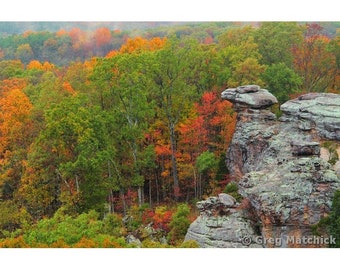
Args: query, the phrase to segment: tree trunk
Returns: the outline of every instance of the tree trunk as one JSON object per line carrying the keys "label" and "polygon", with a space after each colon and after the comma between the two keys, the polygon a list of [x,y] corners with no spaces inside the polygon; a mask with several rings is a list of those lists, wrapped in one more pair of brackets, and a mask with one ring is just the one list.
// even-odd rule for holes
{"label": "tree trunk", "polygon": [[142,188],[140,185],[138,188],[138,203],[139,207],[141,207],[143,202],[142,193]]}
{"label": "tree trunk", "polygon": [[175,131],[174,124],[172,123],[169,125],[170,129],[170,135],[171,153],[172,168],[173,182],[174,196],[176,202],[178,200],[179,192],[179,188],[178,173],[176,155],[176,150]]}
{"label": "tree trunk", "polygon": [[123,214],[125,217],[127,212],[126,203],[125,196],[123,191],[121,189],[120,192],[120,196],[122,201],[123,209]]}
{"label": "tree trunk", "polygon": [[155,173],[156,189],[156,201],[158,205],[160,201],[159,183],[158,182],[158,174],[157,169],[155,169]]}
{"label": "tree trunk", "polygon": [[149,179],[149,207],[152,207],[152,186],[151,179]]}
{"label": "tree trunk", "polygon": [[113,201],[114,197],[113,196],[113,192],[111,188],[109,196],[109,213],[112,214],[114,213],[114,205]]}

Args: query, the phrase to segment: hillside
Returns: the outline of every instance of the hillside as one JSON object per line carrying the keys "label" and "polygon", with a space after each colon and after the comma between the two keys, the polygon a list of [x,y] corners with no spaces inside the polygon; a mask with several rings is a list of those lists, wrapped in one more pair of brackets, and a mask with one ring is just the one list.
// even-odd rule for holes
{"label": "hillside", "polygon": [[[277,136],[280,125],[275,124],[270,132],[247,124],[240,128],[239,120],[258,119],[269,122],[284,113],[293,114],[295,106],[289,111],[280,110],[280,105],[303,95],[340,95],[340,43],[338,23],[268,22],[254,23],[240,22],[132,23],[103,22],[91,24],[60,22],[17,23],[2,22],[0,45],[0,247],[175,247],[198,247],[198,242],[182,243],[190,225],[200,214],[195,203],[228,191],[240,202],[251,193],[253,205],[257,202],[255,189],[237,189],[237,185],[245,173],[251,173],[258,159],[251,147],[265,155],[266,136],[279,144],[290,136]],[[235,105],[232,99],[221,100],[221,92],[227,88],[235,88],[244,85],[259,85],[259,89],[267,89],[274,97],[262,100],[256,90],[255,99],[250,95],[237,96],[242,100]],[[303,129],[317,131],[324,128],[326,134],[338,132],[338,121],[304,122],[315,114],[302,107],[297,121]],[[339,158],[335,149],[339,136],[335,135],[325,142],[329,151],[329,162],[336,164]],[[324,202],[329,205],[337,188],[314,185],[326,193]],[[323,229],[336,231],[336,208],[324,210],[334,216]],[[262,115],[256,111],[269,103],[273,106]],[[323,113],[333,115],[331,102]],[[235,145],[235,133],[240,135],[239,150]],[[287,142],[276,149],[278,153],[288,147]],[[318,226],[319,218],[307,224]],[[316,179],[334,179],[322,170],[327,175]],[[303,213],[315,217],[313,213],[307,211]],[[248,93],[247,89],[241,88],[240,92]],[[268,169],[274,167],[268,160]],[[322,164],[324,170],[329,165]]]}

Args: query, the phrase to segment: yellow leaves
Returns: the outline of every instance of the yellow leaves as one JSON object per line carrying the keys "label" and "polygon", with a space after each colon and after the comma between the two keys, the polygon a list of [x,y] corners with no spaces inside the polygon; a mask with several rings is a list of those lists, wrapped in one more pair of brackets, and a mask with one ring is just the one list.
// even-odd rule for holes
{"label": "yellow leaves", "polygon": [[0,248],[27,248],[31,247],[24,241],[24,239],[22,235],[15,238],[7,238],[1,241],[0,242]]}
{"label": "yellow leaves", "polygon": [[20,79],[17,78],[13,79],[7,79],[0,81],[0,99],[2,95],[2,91],[4,93],[9,91],[12,89],[21,89],[21,90],[25,88],[27,84],[25,79]]}
{"label": "yellow leaves", "polygon": [[49,63],[49,62],[45,61],[42,65],[40,61],[36,60],[33,60],[26,66],[27,70],[37,69],[38,70],[46,71],[50,71],[54,69],[54,65]]}
{"label": "yellow leaves", "polygon": [[32,60],[27,66],[26,68],[29,70],[35,69],[42,70],[43,70],[42,64],[37,60]]}
{"label": "yellow leaves", "polygon": [[0,140],[2,141],[1,145],[1,153],[8,147],[8,144],[12,141],[18,141],[19,138],[24,139],[23,136],[25,136],[25,130],[30,128],[31,122],[29,118],[32,106],[27,96],[19,89],[16,88],[4,93],[4,94],[0,99]]}
{"label": "yellow leaves", "polygon": [[166,170],[167,171],[163,171],[161,174],[161,177],[165,178],[169,177],[170,173],[170,172]]}
{"label": "yellow leaves", "polygon": [[106,58],[111,58],[116,56],[120,53],[116,50],[113,50],[109,52],[106,56]]}
{"label": "yellow leaves", "polygon": [[153,51],[161,49],[165,44],[167,40],[166,38],[161,39],[163,38],[156,37],[149,40],[139,37],[137,37],[132,39],[130,38],[127,39],[126,43],[122,45],[119,51],[114,50],[109,52],[106,56],[108,58],[114,57],[119,54],[126,53],[137,53],[145,51]]}
{"label": "yellow leaves", "polygon": [[265,66],[260,64],[259,63],[257,59],[253,58],[246,58],[245,60],[237,64],[236,63],[235,69],[232,73],[232,77],[228,80],[228,87],[236,87],[240,85],[255,84],[259,85],[263,85],[264,84],[262,80],[260,79],[261,75],[265,70]]}
{"label": "yellow leaves", "polygon": [[43,66],[43,70],[46,71],[50,71],[54,69],[56,67],[54,65],[49,63],[50,62],[44,62]]}

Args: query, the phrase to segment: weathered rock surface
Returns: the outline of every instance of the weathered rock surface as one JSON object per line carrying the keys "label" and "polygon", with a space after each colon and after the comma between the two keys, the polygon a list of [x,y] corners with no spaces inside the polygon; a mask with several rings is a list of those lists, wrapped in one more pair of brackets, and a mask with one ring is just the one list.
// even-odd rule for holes
{"label": "weathered rock surface", "polygon": [[311,244],[303,245],[298,245],[298,243],[285,243],[283,239],[288,239],[299,236],[307,236],[312,237],[311,229],[311,225],[315,224],[328,214],[331,208],[331,198],[336,189],[340,188],[339,178],[331,168],[331,165],[320,158],[312,157],[305,157],[289,161],[273,168],[268,168],[264,170],[251,172],[245,175],[239,183],[241,195],[249,199],[257,214],[257,216],[262,225],[262,234],[265,239],[282,239],[283,244],[289,247],[299,246],[300,247],[311,247]]}
{"label": "weathered rock surface", "polygon": [[287,102],[281,105],[281,109],[283,116],[279,119],[284,122],[293,121],[299,129],[306,131],[315,130],[321,138],[325,139],[340,140],[340,95],[329,93],[309,93]]}
{"label": "weathered rock surface", "polygon": [[256,109],[264,109],[278,102],[275,96],[272,95],[268,90],[264,89],[260,89],[260,87],[256,85],[247,85],[234,88],[229,88],[222,92],[221,97],[234,103],[234,107],[236,110],[240,110],[245,107],[248,107]]}
{"label": "weathered rock surface", "polygon": [[220,248],[237,248],[248,247],[259,248],[263,246],[254,241],[249,243],[245,242],[250,237],[254,239],[258,237],[255,233],[250,220],[245,217],[242,211],[235,209],[238,205],[233,197],[227,194],[219,194],[219,197],[211,197],[204,201],[198,202],[197,206],[200,211],[200,215],[190,226],[186,235],[185,240],[194,240],[203,248],[215,247]]}
{"label": "weathered rock surface", "polygon": [[[269,92],[254,85],[250,85],[226,90],[222,93],[222,98],[231,101],[238,114],[235,132],[227,153],[226,163],[229,171],[234,180],[239,182],[239,191],[241,195],[249,200],[252,210],[255,214],[255,222],[259,222],[263,247],[310,247],[325,246],[324,242],[314,243],[297,241],[303,237],[314,237],[311,230],[311,226],[317,223],[330,212],[332,197],[335,191],[340,188],[339,161],[334,159],[340,144],[340,95],[313,93],[305,94],[280,106],[283,114],[278,121],[275,115],[267,109],[278,101]],[[240,236],[239,227],[245,228],[252,239],[256,238],[252,222],[236,208],[228,208],[228,211],[216,211],[211,217],[204,211],[197,220],[193,223],[188,232],[189,236],[199,242],[201,246],[230,247],[238,247],[238,242],[233,240],[235,235]],[[323,147],[325,140],[332,140],[336,144],[332,159],[328,150]],[[223,226],[213,229],[208,225],[213,216]],[[281,241],[264,241],[275,240]]]}
{"label": "weathered rock surface", "polygon": [[140,240],[134,236],[133,235],[129,235],[127,236],[126,237],[126,242],[129,244],[131,244],[139,248],[142,247],[142,244]]}

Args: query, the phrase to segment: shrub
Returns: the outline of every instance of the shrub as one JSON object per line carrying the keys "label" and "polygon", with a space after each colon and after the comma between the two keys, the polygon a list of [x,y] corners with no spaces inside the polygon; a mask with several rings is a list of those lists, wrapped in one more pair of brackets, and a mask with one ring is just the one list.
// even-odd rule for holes
{"label": "shrub", "polygon": [[7,238],[1,241],[0,242],[0,248],[28,248],[30,247],[25,241],[23,238],[23,236],[17,236],[19,237],[11,238]]}
{"label": "shrub", "polygon": [[186,241],[185,241],[178,247],[183,248],[200,248],[199,244],[194,240],[188,240]]}
{"label": "shrub", "polygon": [[170,230],[169,225],[171,221],[172,217],[172,213],[173,214],[171,210],[168,210],[166,206],[157,206],[155,210],[155,214],[153,217],[153,228],[162,230],[166,232],[169,232]]}
{"label": "shrub", "polygon": [[173,217],[169,225],[170,229],[171,229],[168,235],[168,241],[172,244],[176,244],[183,241],[184,238],[190,225],[189,214],[190,214],[190,210],[187,204],[181,204],[177,206],[177,210],[173,216]]}
{"label": "shrub", "polygon": [[334,237],[336,239],[335,244],[331,244],[330,247],[332,247],[339,248],[340,246],[340,190],[337,190],[334,195],[332,203],[332,209],[328,218],[329,218],[329,231],[330,235]]}
{"label": "shrub", "polygon": [[123,226],[122,217],[119,215],[114,213],[112,214],[108,214],[103,220],[103,233],[106,234],[116,237],[120,237],[126,235],[127,233],[125,227]]}
{"label": "shrub", "polygon": [[238,192],[238,187],[237,183],[233,182],[231,182],[227,184],[224,190],[224,192],[232,196],[239,202],[241,202],[243,198]]}
{"label": "shrub", "polygon": [[25,227],[27,225],[31,222],[31,218],[27,212],[24,208],[19,208],[13,201],[7,200],[9,201],[0,202],[0,231],[4,231],[13,232],[18,229],[21,228]]}
{"label": "shrub", "polygon": [[147,239],[143,241],[142,242],[142,248],[170,248],[171,246],[167,244],[161,243],[157,241],[149,240],[151,239]]}

